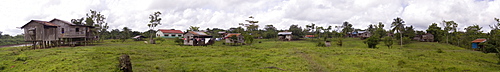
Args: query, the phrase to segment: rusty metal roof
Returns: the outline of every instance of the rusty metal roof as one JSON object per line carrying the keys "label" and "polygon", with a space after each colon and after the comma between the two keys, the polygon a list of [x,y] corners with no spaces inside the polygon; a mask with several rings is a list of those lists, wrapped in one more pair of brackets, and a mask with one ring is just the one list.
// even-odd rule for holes
{"label": "rusty metal roof", "polygon": [[477,39],[471,42],[475,43],[479,43],[484,42],[488,39]]}
{"label": "rusty metal roof", "polygon": [[53,23],[45,21],[35,20],[31,20],[31,21],[21,27],[22,28],[23,28],[27,25],[32,22],[37,22],[35,23],[41,24],[45,26],[57,26],[55,27],[60,26]]}
{"label": "rusty metal roof", "polygon": [[195,35],[196,36],[211,36],[205,33],[206,32],[196,31],[190,31],[186,33],[191,33]]}
{"label": "rusty metal roof", "polygon": [[241,35],[241,33],[229,33],[224,37],[228,37],[237,36],[237,37]]}

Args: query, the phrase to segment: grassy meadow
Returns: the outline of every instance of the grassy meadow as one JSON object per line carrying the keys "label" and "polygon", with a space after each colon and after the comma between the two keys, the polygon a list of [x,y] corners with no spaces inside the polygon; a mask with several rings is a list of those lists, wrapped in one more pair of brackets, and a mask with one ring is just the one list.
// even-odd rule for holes
{"label": "grassy meadow", "polygon": [[158,44],[145,44],[141,41],[112,42],[108,40],[102,43],[91,46],[61,47],[32,50],[21,47],[16,47],[0,48],[0,72],[40,72],[53,71],[76,72],[109,72],[118,71],[118,57],[123,54],[130,55],[134,71],[139,72],[181,72],[185,71],[192,72],[233,72],[237,71],[250,72],[258,71],[271,72],[281,71],[302,72],[353,72],[368,71],[373,72],[406,71],[432,71],[442,71],[459,72],[464,71],[483,72],[500,71],[500,65],[497,64],[498,58],[492,53],[488,54],[477,51],[473,51],[451,45],[432,42],[414,42],[404,46],[401,49],[399,45],[394,45],[393,48],[388,48],[379,44],[377,49],[368,48],[362,41],[356,38],[348,38],[343,40],[344,42],[342,47],[334,45],[336,41],[333,41],[331,47],[317,47],[317,42],[310,39],[294,41],[278,41],[266,39],[257,39],[253,45],[234,46],[224,45],[220,42],[209,46],[183,46],[175,45],[173,40],[167,40]]}

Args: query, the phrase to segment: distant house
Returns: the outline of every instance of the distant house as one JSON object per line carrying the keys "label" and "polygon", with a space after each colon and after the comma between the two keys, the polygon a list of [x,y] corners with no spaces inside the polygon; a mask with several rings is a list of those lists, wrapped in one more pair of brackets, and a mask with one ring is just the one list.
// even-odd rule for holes
{"label": "distant house", "polygon": [[201,45],[210,45],[214,43],[213,39],[212,41],[212,36],[207,34],[207,33],[199,31],[190,31],[185,33],[184,34],[184,45],[200,46]]}
{"label": "distant house", "polygon": [[482,43],[487,41],[487,39],[478,39],[471,41],[472,43],[472,48],[475,49],[483,48],[484,46],[483,45],[479,45],[479,43]]}
{"label": "distant house", "polygon": [[292,35],[293,37],[292,32],[278,32],[278,39],[286,41],[291,41],[292,39]]}
{"label": "distant house", "polygon": [[245,39],[244,41],[244,36],[240,33],[228,33],[224,36],[226,40],[225,43],[244,43]]}
{"label": "distant house", "polygon": [[305,35],[304,38],[315,38],[315,36],[313,35]]}
{"label": "distant house", "polygon": [[413,38],[413,40],[424,42],[433,42],[434,40],[434,35],[430,34],[431,33],[427,33],[423,35],[418,35]]}
{"label": "distant house", "polygon": [[373,36],[371,35],[373,34],[368,31],[358,31],[357,36],[357,37],[364,38],[369,38],[371,36]]}
{"label": "distant house", "polygon": [[158,29],[157,34],[156,32],[156,37],[169,38],[178,38],[183,37],[183,32],[181,30],[169,29]]}

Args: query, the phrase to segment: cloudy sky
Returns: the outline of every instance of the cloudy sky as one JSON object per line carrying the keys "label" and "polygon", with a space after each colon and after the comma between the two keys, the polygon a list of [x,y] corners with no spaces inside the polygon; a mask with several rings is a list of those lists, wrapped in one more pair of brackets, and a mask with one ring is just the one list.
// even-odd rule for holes
{"label": "cloudy sky", "polygon": [[47,21],[56,18],[68,21],[72,19],[85,17],[85,15],[90,9],[99,11],[107,17],[106,21],[109,25],[111,29],[121,29],[124,27],[128,27],[135,31],[143,31],[147,30],[148,16],[156,11],[161,11],[162,24],[156,28],[165,29],[179,29],[184,31],[190,26],[197,26],[201,29],[212,28],[217,28],[228,29],[232,27],[238,27],[238,24],[246,21],[250,15],[256,18],[253,19],[261,22],[257,24],[262,28],[266,25],[272,24],[279,29],[286,29],[293,24],[297,24],[303,27],[308,24],[314,23],[320,26],[339,26],[342,22],[347,21],[353,24],[355,28],[365,29],[370,24],[374,24],[381,22],[385,24],[388,30],[393,18],[400,17],[405,21],[407,25],[413,25],[418,30],[425,30],[432,23],[438,23],[444,20],[452,20],[458,23],[460,30],[467,26],[475,24],[482,26],[484,31],[490,31],[488,25],[495,24],[494,18],[500,18],[500,1],[490,0],[0,0],[0,31],[11,35],[22,34],[22,30],[17,28],[25,24],[31,20],[42,20]]}

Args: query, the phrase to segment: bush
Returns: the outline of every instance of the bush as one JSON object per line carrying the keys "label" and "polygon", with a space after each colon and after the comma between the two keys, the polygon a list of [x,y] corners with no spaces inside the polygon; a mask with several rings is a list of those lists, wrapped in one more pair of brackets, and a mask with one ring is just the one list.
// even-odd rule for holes
{"label": "bush", "polygon": [[[402,39],[403,42],[402,43],[405,44],[409,44],[411,40],[409,37],[403,37],[403,41]],[[402,40],[398,40],[399,44],[401,44],[401,41]]]}
{"label": "bush", "polygon": [[178,45],[182,45],[184,40],[181,38],[176,38],[174,41],[174,43],[177,43]]}
{"label": "bush", "polygon": [[161,42],[159,43],[166,41],[166,39],[164,38],[158,37],[153,40],[157,41]]}
{"label": "bush", "polygon": [[376,45],[379,44],[379,38],[375,36],[374,36],[367,38],[368,39],[364,42],[368,45],[369,48],[376,48]]}
{"label": "bush", "polygon": [[384,45],[388,47],[389,48],[391,48],[393,44],[393,42],[394,42],[392,38],[388,36],[387,36],[382,39],[384,43]]}
{"label": "bush", "polygon": [[28,57],[25,55],[20,55],[18,56],[17,56],[15,61],[24,61],[28,60]]}
{"label": "bush", "polygon": [[337,42],[338,47],[339,46],[342,46],[343,45],[342,38],[339,38]]}
{"label": "bush", "polygon": [[441,49],[439,49],[438,48],[437,53],[443,53],[445,52]]}
{"label": "bush", "polygon": [[319,41],[317,44],[318,47],[325,47],[326,46],[324,42]]}

